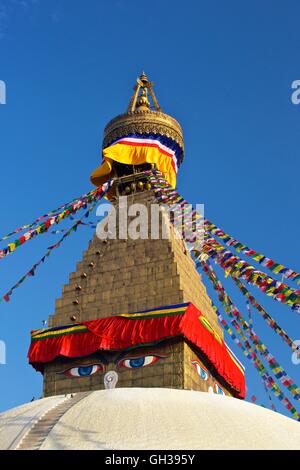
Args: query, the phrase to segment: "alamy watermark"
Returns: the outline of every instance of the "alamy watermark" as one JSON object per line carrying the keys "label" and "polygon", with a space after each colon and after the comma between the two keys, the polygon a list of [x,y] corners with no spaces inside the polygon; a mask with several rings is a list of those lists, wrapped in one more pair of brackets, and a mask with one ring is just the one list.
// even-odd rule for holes
{"label": "alamy watermark", "polygon": [[0,105],[5,105],[6,103],[6,83],[2,80],[0,80]]}
{"label": "alamy watermark", "polygon": [[293,352],[292,357],[292,363],[295,365],[299,365],[300,363],[300,340],[296,340],[292,342],[294,343],[293,344],[299,348],[297,350]]}
{"label": "alamy watermark", "polygon": [[291,88],[294,90],[291,95],[291,102],[295,105],[299,105],[300,103],[300,80],[294,80],[291,85]]}
{"label": "alamy watermark", "polygon": [[166,205],[152,204],[148,205],[137,203],[128,204],[128,198],[125,196],[121,196],[117,208],[109,204],[102,204],[97,207],[96,216],[103,217],[108,215],[97,224],[96,233],[99,239],[103,240],[112,239],[119,239],[123,240],[130,239],[134,240],[141,239],[166,239],[170,238],[171,226],[174,227],[173,234],[174,238],[182,239],[190,243],[197,242],[197,246],[202,243],[204,234],[204,204],[197,204],[195,210],[190,204],[178,205],[180,204]]}
{"label": "alamy watermark", "polygon": [[0,365],[2,365],[6,364],[6,345],[4,341],[2,340],[0,340]]}

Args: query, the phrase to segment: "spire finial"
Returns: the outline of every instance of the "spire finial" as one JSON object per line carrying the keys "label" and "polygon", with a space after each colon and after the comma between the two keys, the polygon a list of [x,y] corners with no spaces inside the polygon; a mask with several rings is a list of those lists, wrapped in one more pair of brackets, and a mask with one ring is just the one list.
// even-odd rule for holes
{"label": "spire finial", "polygon": [[143,87],[140,95],[138,100],[136,104],[136,108],[137,108],[140,110],[145,110],[150,109],[150,103],[148,99],[148,89],[145,87]]}
{"label": "spire finial", "polygon": [[134,93],[130,101],[128,108],[128,112],[134,113],[137,109],[140,111],[145,111],[150,110],[150,103],[148,97],[148,92],[149,90],[156,111],[161,111],[161,109],[156,98],[153,88],[154,83],[149,81],[143,69],[143,71],[139,78],[137,78],[137,83],[134,88]]}
{"label": "spire finial", "polygon": [[139,80],[145,85],[149,84],[148,79],[143,69],[141,76],[140,74]]}

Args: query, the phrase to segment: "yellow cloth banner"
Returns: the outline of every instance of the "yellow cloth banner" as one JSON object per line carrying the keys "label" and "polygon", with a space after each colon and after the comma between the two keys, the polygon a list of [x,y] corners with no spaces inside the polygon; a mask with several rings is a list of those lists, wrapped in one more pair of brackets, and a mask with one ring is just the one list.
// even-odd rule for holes
{"label": "yellow cloth banner", "polygon": [[156,164],[158,170],[164,173],[166,179],[174,189],[176,185],[176,173],[172,157],[163,152],[160,148],[153,145],[133,145],[121,143],[117,143],[103,149],[103,161],[101,166],[94,171],[91,177],[91,181],[97,186],[101,185],[107,180],[112,168],[112,160],[122,164],[139,165],[146,163]]}

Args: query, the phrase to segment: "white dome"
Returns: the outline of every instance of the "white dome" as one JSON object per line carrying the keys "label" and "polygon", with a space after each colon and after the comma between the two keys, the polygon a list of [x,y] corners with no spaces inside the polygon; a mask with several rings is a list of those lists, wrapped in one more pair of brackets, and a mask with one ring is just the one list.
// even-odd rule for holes
{"label": "white dome", "polygon": [[[37,421],[43,425],[44,434],[40,439],[38,446],[39,450],[80,449],[120,450],[125,449],[164,449],[300,449],[300,424],[282,415],[250,403],[229,397],[201,392],[158,388],[116,388],[118,389],[97,391],[86,394],[77,394],[72,398],[62,396],[45,398],[0,414],[0,449],[17,448],[23,438],[23,446],[30,436],[34,436],[34,426]],[[45,424],[46,414],[53,417],[58,409],[54,424],[48,428]]]}

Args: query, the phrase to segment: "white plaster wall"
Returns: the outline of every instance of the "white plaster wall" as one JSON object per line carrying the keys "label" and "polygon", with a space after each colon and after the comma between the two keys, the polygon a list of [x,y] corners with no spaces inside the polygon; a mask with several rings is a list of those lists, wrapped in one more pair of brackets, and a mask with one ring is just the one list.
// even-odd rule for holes
{"label": "white plaster wall", "polygon": [[110,449],[114,450],[129,449],[291,449],[300,449],[300,423],[279,414],[253,404],[238,399],[200,392],[152,388],[119,388],[112,390],[95,391],[72,407],[59,421],[54,427],[43,444],[41,449]]}

